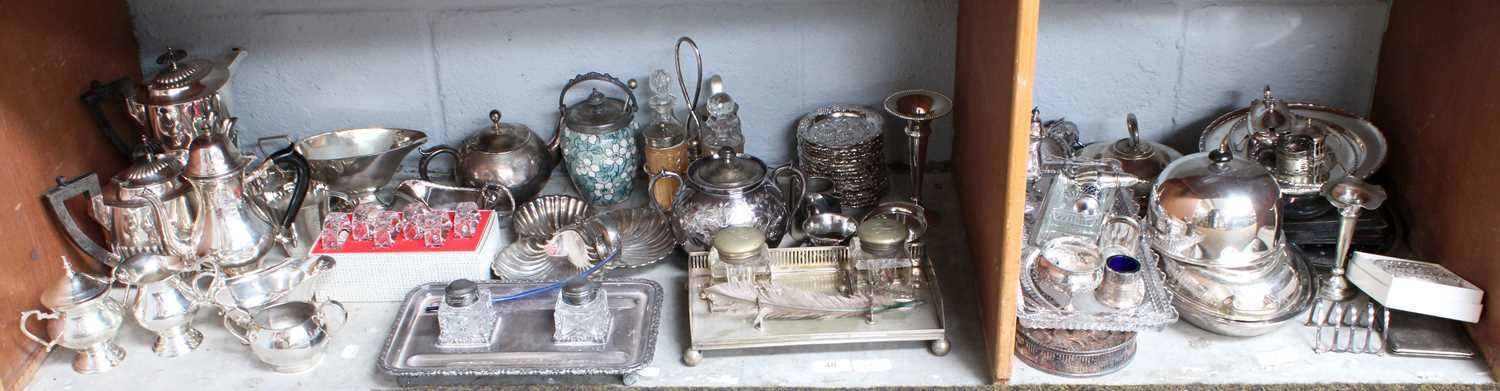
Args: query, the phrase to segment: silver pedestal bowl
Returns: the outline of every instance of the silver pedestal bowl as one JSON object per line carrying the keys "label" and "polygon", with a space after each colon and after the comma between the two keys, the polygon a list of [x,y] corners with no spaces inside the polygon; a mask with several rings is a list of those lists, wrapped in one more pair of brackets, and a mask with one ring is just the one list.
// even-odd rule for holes
{"label": "silver pedestal bowl", "polygon": [[312,172],[313,179],[324,183],[334,190],[348,194],[359,204],[380,202],[375,193],[388,183],[399,168],[404,157],[427,141],[427,135],[421,131],[391,128],[363,128],[334,130],[305,138],[295,144],[297,149],[306,159]]}

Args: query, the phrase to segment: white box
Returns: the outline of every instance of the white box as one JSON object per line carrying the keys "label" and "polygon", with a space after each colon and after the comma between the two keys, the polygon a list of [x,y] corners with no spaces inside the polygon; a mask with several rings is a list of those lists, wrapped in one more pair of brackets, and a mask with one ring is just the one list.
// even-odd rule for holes
{"label": "white box", "polygon": [[1354,252],[1346,277],[1356,286],[1387,308],[1458,320],[1472,323],[1478,320],[1482,307],[1483,290],[1438,264],[1377,255],[1360,252]]}
{"label": "white box", "polygon": [[[464,278],[479,281],[491,279],[491,264],[500,251],[512,241],[509,219],[496,219],[493,213],[485,213],[489,218],[480,237],[478,246],[471,251],[416,251],[377,253],[345,253],[329,252],[324,254],[335,258],[336,266],[320,275],[312,281],[319,297],[348,302],[400,302],[417,286],[432,282],[444,282]],[[313,246],[314,255],[318,255],[319,246]]]}

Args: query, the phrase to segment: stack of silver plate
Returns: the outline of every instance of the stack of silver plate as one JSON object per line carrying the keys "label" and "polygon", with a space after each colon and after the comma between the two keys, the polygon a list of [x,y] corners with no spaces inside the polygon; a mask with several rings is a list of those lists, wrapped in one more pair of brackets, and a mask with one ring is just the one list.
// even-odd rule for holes
{"label": "stack of silver plate", "polygon": [[875,205],[888,189],[888,173],[884,157],[882,135],[883,118],[875,111],[856,105],[830,105],[803,116],[797,127],[799,166],[806,174],[827,177],[833,180],[837,196],[846,208],[863,208]]}

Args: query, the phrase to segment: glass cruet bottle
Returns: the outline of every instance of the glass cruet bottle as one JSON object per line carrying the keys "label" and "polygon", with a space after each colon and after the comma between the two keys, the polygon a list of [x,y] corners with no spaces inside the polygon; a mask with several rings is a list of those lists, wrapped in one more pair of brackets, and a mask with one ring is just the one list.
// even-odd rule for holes
{"label": "glass cruet bottle", "polygon": [[488,346],[492,341],[500,319],[498,311],[491,305],[492,297],[490,290],[481,288],[474,282],[467,279],[459,279],[451,282],[444,290],[444,298],[439,307],[438,316],[439,327],[438,346]]}
{"label": "glass cruet bottle", "polygon": [[[645,160],[644,169],[648,175],[656,175],[663,171],[672,171],[678,173],[685,173],[691,158],[691,149],[686,128],[674,115],[674,98],[669,91],[672,79],[665,70],[657,69],[648,81],[654,96],[648,99],[653,115],[652,122],[642,131],[645,142]],[[672,199],[681,184],[676,181],[658,181],[650,192],[663,209],[670,210]]]}
{"label": "glass cruet bottle", "polygon": [[856,231],[857,239],[850,250],[850,257],[854,271],[853,275],[858,291],[868,296],[885,296],[897,302],[908,302],[915,299],[915,292],[913,272],[913,257],[906,245],[909,233],[906,225],[894,219],[881,217],[869,220],[860,224]]}
{"label": "glass cruet bottle", "polygon": [[752,227],[728,227],[715,232],[711,240],[710,264],[713,279],[731,283],[763,283],[770,281],[770,265],[765,235],[760,229]]}
{"label": "glass cruet bottle", "polygon": [[567,282],[560,292],[554,308],[554,342],[559,344],[582,345],[597,345],[607,343],[612,327],[612,317],[609,311],[607,292],[595,283],[583,277]]}
{"label": "glass cruet bottle", "polygon": [[709,117],[704,130],[700,133],[700,144],[699,157],[710,156],[725,147],[732,147],[736,153],[743,153],[745,140],[742,132],[740,120],[737,113],[739,105],[726,93],[717,93],[710,96],[706,104]]}

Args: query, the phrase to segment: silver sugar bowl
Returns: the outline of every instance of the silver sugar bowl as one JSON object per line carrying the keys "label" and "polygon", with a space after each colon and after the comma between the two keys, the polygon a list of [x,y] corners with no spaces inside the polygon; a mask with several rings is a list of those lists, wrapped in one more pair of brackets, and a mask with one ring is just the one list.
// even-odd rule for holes
{"label": "silver sugar bowl", "polygon": [[[104,372],[120,366],[126,355],[125,350],[112,341],[123,322],[121,305],[109,296],[111,280],[93,275],[74,271],[67,259],[63,257],[64,274],[58,282],[41,293],[40,301],[49,311],[32,310],[22,311],[20,319],[20,328],[26,337],[44,346],[49,353],[56,345],[77,351],[72,366],[76,372],[87,374]],[[29,318],[45,320],[48,339],[41,338],[25,327]]]}

